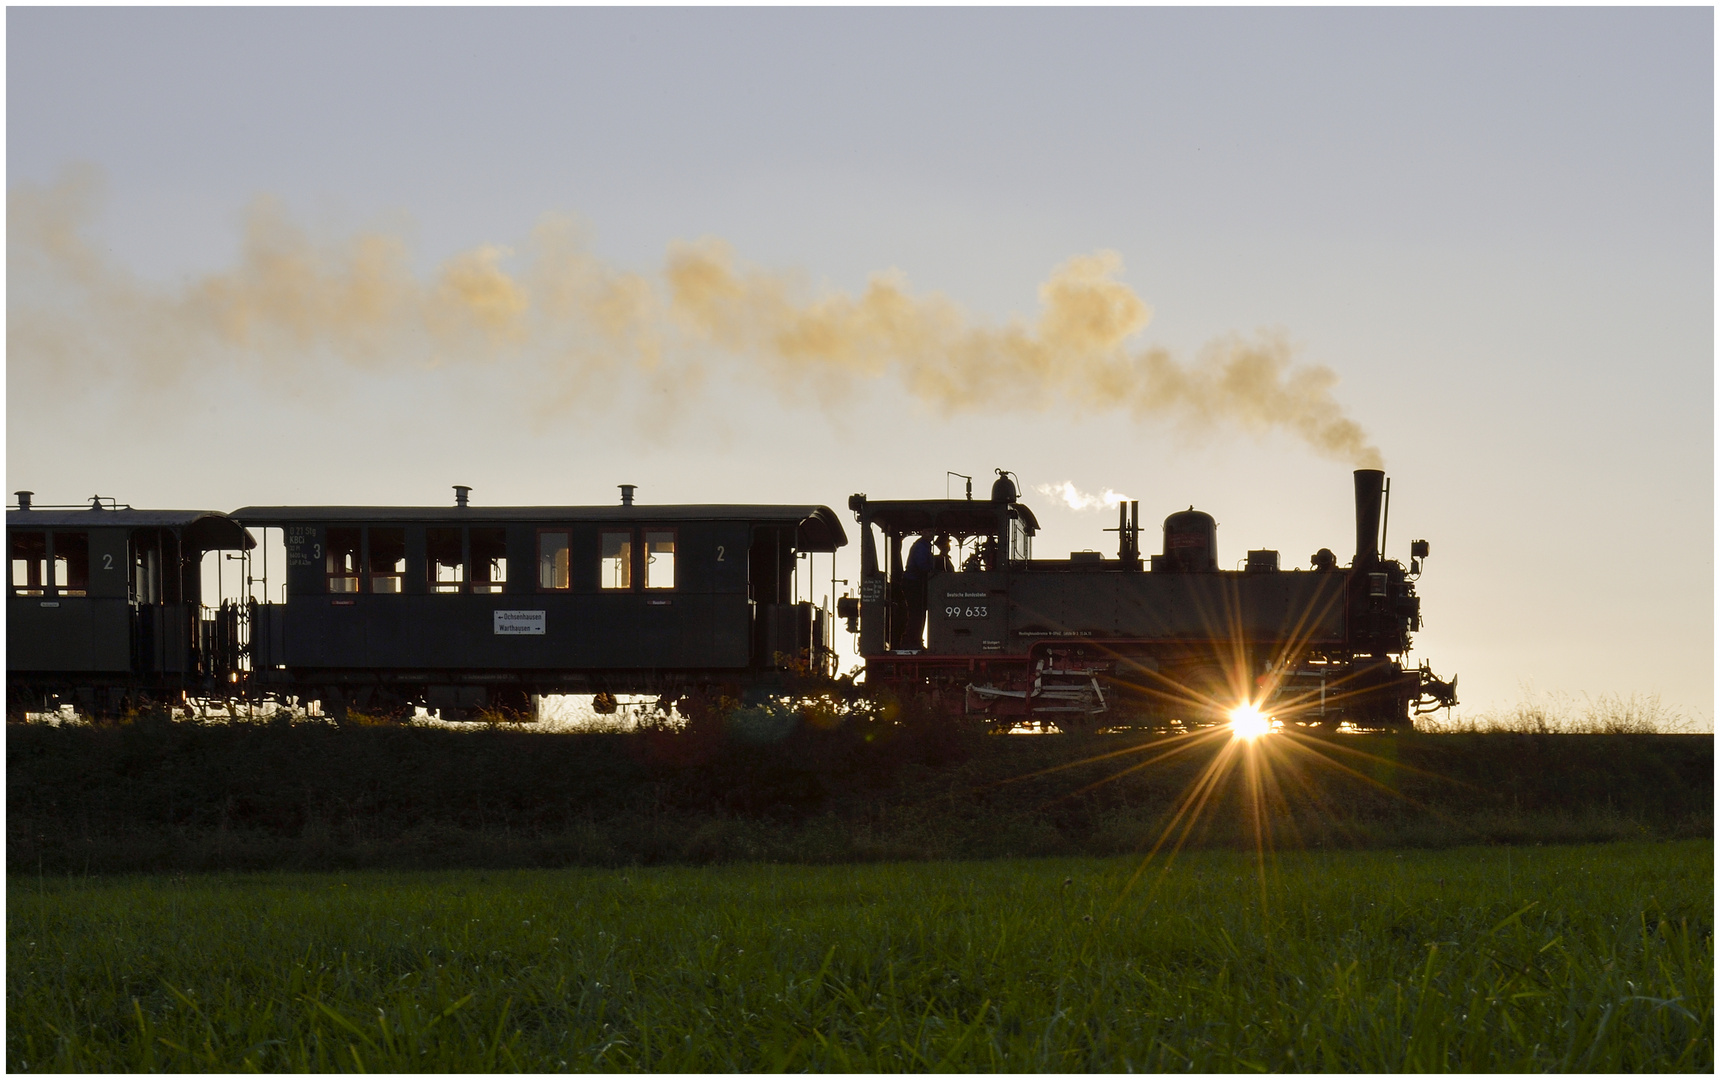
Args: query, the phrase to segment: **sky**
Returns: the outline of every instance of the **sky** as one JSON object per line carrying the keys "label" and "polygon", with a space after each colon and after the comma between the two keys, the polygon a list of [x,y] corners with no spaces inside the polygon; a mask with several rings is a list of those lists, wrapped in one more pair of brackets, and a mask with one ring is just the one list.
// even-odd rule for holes
{"label": "sky", "polygon": [[[1050,490],[1126,493],[1149,523],[1191,504],[1217,517],[1221,565],[1268,546],[1299,566],[1320,546],[1352,554],[1351,468],[1379,461],[1393,480],[1387,554],[1430,541],[1415,659],[1459,678],[1465,713],[1507,708],[1531,695],[1649,695],[1707,727],[1713,718],[1713,13],[1708,9],[599,10],[7,9],[7,484],[51,503],[108,495],[140,507],[315,503],[444,504],[459,483],[488,505],[609,503],[626,482],[647,502],[814,502],[943,496],[949,471],[973,475],[982,494],[997,467],[1015,471],[1043,526],[1035,554],[1114,548],[1114,511],[1072,508]],[[852,545],[838,574],[858,578]]]}

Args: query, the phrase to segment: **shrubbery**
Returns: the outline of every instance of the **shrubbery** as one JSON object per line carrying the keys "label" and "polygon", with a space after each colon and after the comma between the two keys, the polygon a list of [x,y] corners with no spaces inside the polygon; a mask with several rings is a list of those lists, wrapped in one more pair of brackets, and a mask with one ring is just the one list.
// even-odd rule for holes
{"label": "shrubbery", "polygon": [[[621,733],[549,733],[501,722],[470,729],[285,718],[216,723],[145,717],[113,726],[26,724],[8,727],[8,865],[15,870],[113,871],[266,867],[619,864],[753,859],[801,862],[1124,852],[1157,843],[1225,739],[1216,732],[1186,752],[1146,763],[1187,736],[1000,737],[962,729],[918,710],[805,698],[725,704]],[[1391,736],[1269,737],[1261,830],[1280,846],[1450,845],[1495,840],[1581,840],[1710,834],[1712,810],[1712,736],[1409,734]],[[1185,840],[1193,845],[1252,845],[1255,829],[1246,770],[1230,769]]]}

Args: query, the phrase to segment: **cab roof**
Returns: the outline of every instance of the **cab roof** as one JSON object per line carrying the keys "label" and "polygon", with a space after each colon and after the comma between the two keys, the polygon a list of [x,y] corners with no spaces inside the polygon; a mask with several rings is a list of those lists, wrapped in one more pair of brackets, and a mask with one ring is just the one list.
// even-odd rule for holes
{"label": "cab roof", "polygon": [[1034,535],[1040,527],[1030,508],[1020,502],[1002,503],[986,500],[947,499],[943,500],[866,500],[864,509],[868,520],[879,525],[888,533],[897,535],[946,533],[955,536],[987,535],[997,532],[1000,511],[1020,521],[1028,535]]}

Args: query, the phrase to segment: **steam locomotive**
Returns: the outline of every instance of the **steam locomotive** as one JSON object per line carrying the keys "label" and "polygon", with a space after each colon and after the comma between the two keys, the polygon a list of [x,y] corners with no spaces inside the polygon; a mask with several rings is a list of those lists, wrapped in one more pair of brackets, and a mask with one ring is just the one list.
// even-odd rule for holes
{"label": "steam locomotive", "polygon": [[[1289,723],[1377,728],[1408,725],[1411,715],[1457,704],[1455,682],[1440,681],[1426,665],[1406,671],[1401,661],[1422,621],[1415,585],[1430,550],[1426,540],[1413,541],[1409,566],[1381,556],[1381,541],[1390,488],[1380,470],[1355,471],[1356,552],[1346,568],[1324,547],[1311,558],[1311,570],[1283,570],[1276,550],[1250,550],[1241,571],[1218,569],[1215,519],[1191,506],[1164,519],[1162,551],[1142,561],[1138,501],[1119,505],[1117,559],[1076,551],[1067,559],[1034,559],[1030,545],[1039,525],[1008,474],[999,472],[990,500],[874,501],[857,494],[849,500],[861,529],[861,595],[838,604],[857,634],[870,685],[933,698],[964,714],[1051,722],[1064,729],[1106,722],[1185,724],[1221,721],[1239,709],[1257,710]],[[926,579],[925,639],[901,551],[909,535],[945,537],[975,553]],[[875,533],[888,545],[881,563]]]}
{"label": "steam locomotive", "polygon": [[[478,507],[462,485],[447,507],[255,506],[224,512],[139,510],[97,497],[87,506],[36,506],[26,490],[9,510],[8,715],[72,705],[92,716],[164,704],[272,699],[319,707],[324,713],[409,714],[421,706],[451,718],[488,711],[528,715],[543,694],[658,695],[667,702],[836,682],[836,620],[857,636],[867,692],[918,698],[950,713],[1010,724],[1204,723],[1243,701],[1304,724],[1404,725],[1413,712],[1455,703],[1455,687],[1400,662],[1421,619],[1414,584],[1428,545],[1416,541],[1408,568],[1379,554],[1382,473],[1356,472],[1358,549],[1348,569],[1323,549],[1312,571],[1279,571],[1276,551],[1251,551],[1244,571],[1218,570],[1214,519],[1191,508],[1165,520],[1164,551],[1142,564],[1137,503],[1119,515],[1119,558],[1033,559],[1030,545],[1039,525],[1008,474],[1000,472],[990,500],[848,501],[861,527],[860,595],[837,597],[836,553],[848,540],[837,514],[819,505],[639,505],[629,484],[612,506]],[[902,562],[902,548],[914,536],[948,536],[961,559],[919,576]]]}

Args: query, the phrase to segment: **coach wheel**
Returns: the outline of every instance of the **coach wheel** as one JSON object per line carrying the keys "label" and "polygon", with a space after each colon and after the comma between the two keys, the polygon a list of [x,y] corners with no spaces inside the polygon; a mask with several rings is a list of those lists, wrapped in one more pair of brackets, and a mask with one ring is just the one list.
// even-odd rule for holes
{"label": "coach wheel", "polygon": [[512,688],[490,690],[490,710],[510,722],[517,723],[533,719],[531,696],[526,690]]}
{"label": "coach wheel", "polygon": [[404,696],[390,689],[378,688],[363,711],[380,720],[396,723],[409,722],[415,715],[415,708],[412,702]]}
{"label": "coach wheel", "polygon": [[32,692],[26,687],[11,684],[7,691],[7,722],[23,722],[29,712],[44,712],[38,699],[39,695]]}

